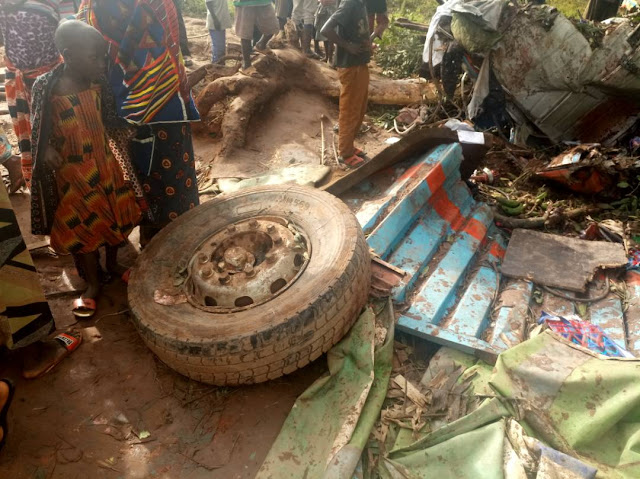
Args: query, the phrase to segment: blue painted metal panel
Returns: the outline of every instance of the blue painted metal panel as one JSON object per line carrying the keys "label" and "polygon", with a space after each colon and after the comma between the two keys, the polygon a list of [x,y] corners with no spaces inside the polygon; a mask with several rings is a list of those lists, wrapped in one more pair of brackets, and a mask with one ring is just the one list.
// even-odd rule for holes
{"label": "blue painted metal panel", "polygon": [[498,312],[493,332],[493,336],[491,343],[496,349],[503,350],[519,343],[525,338],[527,324],[529,317],[529,306],[533,291],[533,283],[529,281],[517,280],[508,280],[501,292],[500,299],[500,308]]}
{"label": "blue painted metal panel", "polygon": [[[434,194],[425,178],[420,181],[398,201],[371,234],[368,239],[369,245],[380,257],[385,258],[420,215],[422,208]],[[458,144],[446,145],[438,147],[421,162],[421,166],[426,165],[432,167],[426,173],[431,172],[437,162],[445,173],[445,178],[448,171],[450,177],[452,169],[459,168],[461,157],[461,150]],[[365,233],[370,225],[370,221],[365,228]],[[418,171],[424,171],[421,167]]]}
{"label": "blue painted metal panel", "polygon": [[[492,213],[486,205],[476,203],[458,173],[462,157],[460,145],[441,146],[424,155],[370,178],[343,198],[355,213],[368,236],[369,246],[381,257],[407,273],[392,293],[400,315],[396,326],[407,333],[470,353],[487,353],[492,356],[526,339],[528,326],[537,320],[529,311],[542,308],[551,314],[574,313],[574,302],[544,293],[542,306],[532,301],[534,285],[526,281],[501,279],[498,269],[507,243],[493,223]],[[592,321],[600,325],[615,340],[625,339],[622,304],[613,294],[591,307],[589,313]],[[640,301],[634,314],[633,324],[629,323],[629,347],[640,354]],[[627,288],[640,300],[640,278]]]}
{"label": "blue painted metal panel", "polygon": [[[624,320],[624,313],[621,299],[616,294],[610,293],[607,297],[600,301],[594,302],[589,305],[589,320],[600,327],[610,339],[623,348],[627,348]],[[603,281],[596,281],[597,288],[589,288],[595,290],[592,295],[598,294],[595,291],[602,291]]]}
{"label": "blue painted metal panel", "polygon": [[631,352],[640,357],[640,271],[631,270],[627,272],[625,280],[628,296],[630,300],[627,305],[627,310],[625,314],[627,333],[627,345]]}

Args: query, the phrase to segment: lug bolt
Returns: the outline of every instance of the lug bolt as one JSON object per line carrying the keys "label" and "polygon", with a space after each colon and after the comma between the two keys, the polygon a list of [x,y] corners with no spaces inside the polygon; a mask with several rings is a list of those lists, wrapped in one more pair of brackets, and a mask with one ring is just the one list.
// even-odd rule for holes
{"label": "lug bolt", "polygon": [[235,225],[231,225],[227,227],[227,232],[232,233],[236,231],[236,229]]}
{"label": "lug bolt", "polygon": [[246,276],[246,277],[250,278],[256,275],[256,273],[252,265],[248,264],[246,264],[243,270]]}
{"label": "lug bolt", "polygon": [[230,278],[228,274],[224,274],[219,277],[219,282],[222,284],[227,284],[230,280]]}
{"label": "lug bolt", "polygon": [[204,253],[200,253],[198,256],[198,259],[201,264],[206,264],[209,260],[208,256]]}
{"label": "lug bolt", "polygon": [[273,225],[269,225],[267,228],[267,232],[270,233],[274,233],[275,231],[275,226]]}
{"label": "lug bolt", "polygon": [[281,245],[283,243],[283,239],[280,237],[278,237],[274,239],[274,243],[277,245]]}
{"label": "lug bolt", "polygon": [[249,226],[253,229],[257,228],[258,226],[258,222],[254,219],[253,219],[249,221]]}
{"label": "lug bolt", "polygon": [[268,261],[266,262],[271,264],[275,263],[277,258],[275,254],[269,254],[267,256],[266,254],[265,260]]}
{"label": "lug bolt", "polygon": [[213,268],[209,265],[207,265],[200,270],[200,276],[205,279],[211,277],[213,274]]}

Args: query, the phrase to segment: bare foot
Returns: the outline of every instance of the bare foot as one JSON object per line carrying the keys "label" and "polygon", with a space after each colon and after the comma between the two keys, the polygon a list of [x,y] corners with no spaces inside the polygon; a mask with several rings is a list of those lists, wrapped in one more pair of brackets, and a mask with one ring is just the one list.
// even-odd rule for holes
{"label": "bare foot", "polygon": [[[56,339],[48,339],[50,340],[41,341],[27,348],[24,364],[23,375],[26,379],[31,379],[40,376],[52,368],[65,356],[70,353],[61,341]],[[71,331],[65,334],[81,339],[81,333],[78,331]]]}

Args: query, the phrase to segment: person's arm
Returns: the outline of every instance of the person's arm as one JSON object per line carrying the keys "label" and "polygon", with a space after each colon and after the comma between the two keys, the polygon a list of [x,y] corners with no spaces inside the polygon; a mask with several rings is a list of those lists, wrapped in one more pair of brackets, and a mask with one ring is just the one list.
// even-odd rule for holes
{"label": "person's arm", "polygon": [[324,25],[321,30],[321,34],[329,41],[346,50],[351,54],[355,55],[366,51],[366,46],[347,41],[338,34],[336,30],[338,22],[334,14]]}

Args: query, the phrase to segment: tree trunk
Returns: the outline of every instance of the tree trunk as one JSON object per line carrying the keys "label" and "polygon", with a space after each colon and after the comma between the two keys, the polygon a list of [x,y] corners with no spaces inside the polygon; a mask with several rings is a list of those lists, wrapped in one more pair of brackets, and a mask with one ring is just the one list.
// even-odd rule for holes
{"label": "tree trunk", "polygon": [[[340,93],[340,86],[337,72],[324,63],[311,61],[298,51],[292,49],[274,50],[274,56],[260,56],[254,63],[256,74],[252,76],[239,72],[233,68],[215,65],[209,67],[211,76],[216,79],[205,86],[196,97],[196,103],[202,118],[206,119],[213,106],[231,96],[235,96],[224,116],[220,129],[223,137],[221,150],[218,158],[222,159],[235,149],[244,146],[246,137],[246,128],[252,115],[257,109],[288,89],[294,88],[338,98]],[[400,80],[392,80],[372,75],[369,87],[369,103],[401,106],[437,100],[437,92],[433,86],[422,79]]]}

